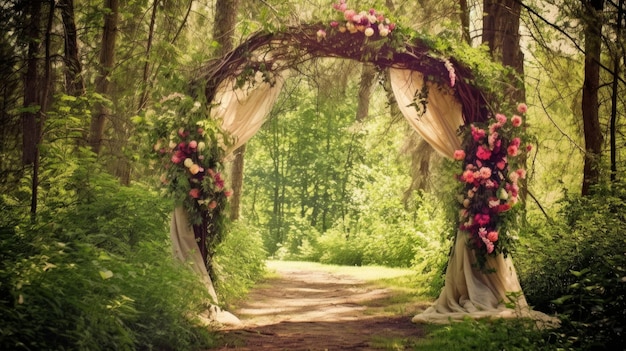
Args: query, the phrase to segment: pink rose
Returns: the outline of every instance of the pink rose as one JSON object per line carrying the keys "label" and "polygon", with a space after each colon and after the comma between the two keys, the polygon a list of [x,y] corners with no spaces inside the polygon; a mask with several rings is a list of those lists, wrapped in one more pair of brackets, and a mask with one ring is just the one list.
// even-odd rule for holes
{"label": "pink rose", "polygon": [[197,199],[200,197],[200,189],[194,188],[192,188],[189,192],[189,194],[192,198]]}
{"label": "pink rose", "polygon": [[514,115],[511,119],[512,125],[515,127],[519,127],[522,123],[522,118],[520,116],[516,115]]}
{"label": "pink rose", "polygon": [[516,145],[514,146],[519,147],[521,143],[521,139],[518,137],[511,139],[510,145]]}
{"label": "pink rose", "polygon": [[474,220],[477,224],[482,226],[487,225],[490,221],[490,216],[487,214],[476,214],[474,218]]}
{"label": "pink rose", "polygon": [[511,156],[517,156],[519,151],[517,146],[513,145],[510,145],[507,149],[507,153]]}
{"label": "pink rose", "polygon": [[517,170],[516,171],[516,172],[519,176],[519,178],[524,179],[526,178],[526,170],[522,168],[521,168]]}
{"label": "pink rose", "polygon": [[532,149],[532,145],[530,144],[529,143],[526,147],[527,152],[530,152]]}
{"label": "pink rose", "polygon": [[478,141],[483,138],[484,138],[486,134],[485,130],[483,130],[479,128],[477,128],[472,125],[471,130],[471,131],[474,141]]}
{"label": "pink rose", "polygon": [[497,163],[496,165],[499,170],[504,170],[507,164],[507,160],[506,157],[504,158],[498,162]]}
{"label": "pink rose", "polygon": [[464,159],[466,155],[464,150],[455,150],[454,153],[454,159],[457,160],[462,160]]}
{"label": "pink rose", "polygon": [[214,209],[218,206],[217,205],[216,201],[212,201],[208,204],[208,208],[210,209]]}
{"label": "pink rose", "polygon": [[491,169],[488,167],[481,167],[479,171],[480,177],[483,179],[487,179],[491,177],[492,173]]}
{"label": "pink rose", "polygon": [[192,149],[196,149],[197,145],[198,145],[197,142],[198,141],[193,140],[189,142],[189,147]]}
{"label": "pink rose", "polygon": [[473,183],[475,180],[474,176],[474,172],[470,170],[467,170],[463,172],[462,178],[463,180],[468,183]]}
{"label": "pink rose", "polygon": [[330,26],[334,28],[338,27],[339,23],[336,21],[331,21],[330,24]]}
{"label": "pink rose", "polygon": [[224,190],[224,194],[226,197],[230,197],[233,193],[232,191],[228,190],[226,190],[225,192]]}
{"label": "pink rose", "polygon": [[498,239],[499,234],[498,233],[497,231],[492,231],[487,234],[487,239],[492,242],[496,242]]}
{"label": "pink rose", "polygon": [[353,20],[353,19],[356,14],[357,13],[353,10],[345,10],[344,13],[344,18],[349,21]]}
{"label": "pink rose", "polygon": [[517,182],[519,178],[519,174],[515,172],[513,172],[509,174],[509,179],[510,179],[512,183],[516,183]]}
{"label": "pink rose", "polygon": [[477,158],[481,159],[482,160],[488,160],[491,156],[491,151],[481,145],[482,146],[479,146],[477,151],[476,154]]}
{"label": "pink rose", "polygon": [[518,103],[517,110],[518,112],[524,114],[526,113],[528,108],[526,104],[524,103],[520,103],[519,105]]}
{"label": "pink rose", "polygon": [[183,159],[177,156],[179,155],[175,154],[173,156],[172,154],[171,160],[173,163],[178,164],[183,161]]}
{"label": "pink rose", "polygon": [[491,149],[493,149],[496,144],[497,139],[498,141],[499,135],[497,132],[493,132],[493,133],[489,135],[488,139],[488,143]]}
{"label": "pink rose", "polygon": [[502,124],[506,123],[507,119],[507,117],[503,114],[496,114],[496,120],[501,124]]}

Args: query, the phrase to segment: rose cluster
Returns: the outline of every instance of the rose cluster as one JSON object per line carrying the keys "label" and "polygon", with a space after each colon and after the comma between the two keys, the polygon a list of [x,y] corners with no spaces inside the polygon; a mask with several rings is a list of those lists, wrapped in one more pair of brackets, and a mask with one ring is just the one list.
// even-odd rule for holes
{"label": "rose cluster", "polygon": [[[356,10],[348,9],[346,0],[340,0],[339,3],[334,4],[333,8],[343,13],[343,21],[331,21],[330,25],[333,29],[337,29],[340,33],[348,32],[353,34],[361,31],[367,37],[371,37],[377,35],[381,37],[386,37],[395,29],[396,25],[393,23],[381,13],[378,13],[375,9],[371,9],[368,11],[361,11],[357,13]],[[322,39],[326,37],[326,30],[320,29],[317,33],[318,39]]]}
{"label": "rose cluster", "polygon": [[[507,232],[503,230],[501,218],[503,213],[509,210],[518,202],[519,190],[518,181],[526,177],[526,171],[522,168],[512,169],[512,161],[531,149],[530,145],[523,147],[521,138],[515,135],[522,134],[522,116],[514,115],[509,118],[502,114],[497,114],[484,126],[470,125],[464,143],[464,150],[455,150],[454,159],[463,162],[463,172],[457,178],[463,185],[459,200],[461,204],[460,217],[460,229],[469,233],[469,244],[478,254],[484,256],[501,252],[508,252],[507,248],[503,247],[503,236]],[[526,104],[520,104],[517,109],[520,114],[524,114],[527,110]]]}
{"label": "rose cluster", "polygon": [[[181,128],[171,134],[168,147],[161,147],[162,141],[156,142],[154,150],[169,158],[165,166],[168,172],[161,176],[161,182],[171,187],[174,192],[182,186],[186,187],[187,200],[194,202],[202,209],[215,209],[222,197],[229,197],[233,192],[224,189],[224,181],[220,172],[216,170],[218,164],[203,140],[205,132],[202,128],[187,129]],[[184,177],[184,182],[179,178]]]}

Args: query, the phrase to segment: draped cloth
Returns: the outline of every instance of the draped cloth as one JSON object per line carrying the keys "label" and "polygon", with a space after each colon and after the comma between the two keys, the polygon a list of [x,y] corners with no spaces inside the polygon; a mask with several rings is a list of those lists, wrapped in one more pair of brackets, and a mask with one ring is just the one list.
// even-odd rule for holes
{"label": "draped cloth", "polygon": [[[459,230],[456,235],[455,244],[451,253],[446,271],[444,287],[435,303],[425,311],[413,317],[412,321],[418,323],[447,323],[451,320],[459,320],[468,317],[474,318],[493,317],[531,317],[543,323],[552,324],[556,323],[555,319],[536,311],[531,311],[523,294],[518,277],[510,256],[506,258],[501,254],[487,257],[486,267],[495,269],[494,273],[483,273],[472,264],[476,263],[474,252],[467,244],[468,236],[466,232]],[[404,69],[390,68],[391,86],[401,111],[411,125],[433,148],[446,157],[452,158],[454,151],[462,147],[457,131],[463,123],[461,106],[448,89],[429,83],[426,108],[420,115],[412,104],[416,95],[423,87],[424,79],[421,73]]]}

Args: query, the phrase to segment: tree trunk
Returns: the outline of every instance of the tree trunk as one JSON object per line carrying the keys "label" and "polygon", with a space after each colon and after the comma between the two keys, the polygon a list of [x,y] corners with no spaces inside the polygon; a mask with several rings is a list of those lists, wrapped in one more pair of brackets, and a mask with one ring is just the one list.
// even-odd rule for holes
{"label": "tree trunk", "polygon": [[231,186],[233,190],[233,194],[230,200],[230,219],[234,221],[240,218],[240,206],[242,195],[243,188],[244,162],[244,158],[246,147],[246,143],[235,150],[234,155],[235,157],[232,164],[231,169]]}
{"label": "tree trunk", "polygon": [[146,45],[145,61],[144,63],[142,81],[142,91],[140,95],[140,99],[138,104],[137,111],[141,111],[145,106],[145,105],[148,100],[149,90],[150,66],[150,58],[153,41],[154,37],[154,33],[156,24],[156,18],[159,0],[154,0],[152,4],[152,10],[150,22],[148,32],[148,37]]}
{"label": "tree trunk", "polygon": [[[118,0],[105,0],[105,13],[100,55],[99,56],[99,70],[95,84],[95,92],[106,97],[109,93],[109,81],[111,72],[115,62],[115,51],[119,10],[119,5]],[[100,103],[96,106],[96,110],[92,118],[90,130],[90,146],[97,155],[101,149],[105,123],[106,119],[110,113],[109,108],[104,104]]]}
{"label": "tree trunk", "polygon": [[603,10],[604,4],[604,0],[583,0],[583,3],[586,8],[586,12],[589,16],[585,21],[584,33],[585,39],[585,56],[584,79],[582,94],[582,106],[583,124],[585,144],[585,157],[583,174],[582,195],[589,195],[591,187],[599,182],[600,175],[599,168],[603,139],[599,121],[599,107],[598,92],[600,81],[600,65],[602,20],[600,15]]}
{"label": "tree trunk", "polygon": [[367,117],[369,113],[369,109],[370,101],[375,80],[377,71],[372,64],[364,63],[362,67],[358,96],[358,101],[356,115],[356,121],[360,122],[364,121]]}
{"label": "tree trunk", "polygon": [[28,8],[28,50],[26,64],[26,72],[24,82],[24,94],[23,105],[25,110],[22,114],[22,136],[23,140],[22,155],[23,164],[28,165],[35,162],[38,141],[37,118],[41,108],[39,96],[40,76],[38,72],[38,68],[40,64],[40,49],[42,41],[40,28],[41,20],[41,1],[30,1]]}
{"label": "tree trunk", "polygon": [[[610,176],[611,182],[615,182],[617,179],[617,154],[616,131],[617,112],[619,80],[621,58],[618,50],[613,59],[613,78],[612,87],[611,106],[610,129],[610,154],[611,172]],[[624,0],[619,0],[617,12],[616,38],[621,38],[621,25],[623,17],[623,13],[622,9],[624,4]]]}
{"label": "tree trunk", "polygon": [[[23,105],[26,109],[22,114],[23,164],[32,166],[31,199],[30,210],[31,218],[35,218],[37,211],[39,176],[39,148],[45,115],[48,105],[48,97],[50,93],[51,69],[51,60],[50,45],[52,26],[54,15],[54,2],[49,0],[48,15],[44,33],[41,29],[42,21],[42,1],[31,1],[27,7],[28,25],[28,39],[27,68],[24,83],[24,94]],[[44,51],[44,60],[41,60],[41,43],[43,43]]]}
{"label": "tree trunk", "polygon": [[467,0],[459,0],[460,8],[460,17],[462,29],[462,39],[467,43],[471,45],[470,28],[469,30],[470,22],[470,15]]}
{"label": "tree trunk", "polygon": [[[215,20],[213,30],[213,38],[219,45],[216,54],[218,57],[223,55],[232,50],[234,45],[232,36],[235,28],[239,4],[239,0],[217,0],[215,7]],[[238,149],[234,151],[235,158],[232,162],[230,176],[233,193],[230,200],[230,219],[235,220],[239,219],[240,213],[240,206],[243,189],[243,180],[246,146],[242,145]]]}
{"label": "tree trunk", "polygon": [[58,5],[60,9],[64,28],[64,52],[65,74],[65,82],[66,94],[74,96],[82,96],[85,92],[85,87],[84,80],[82,76],[82,66],[79,57],[79,52],[74,10],[74,0],[59,0]]}
{"label": "tree trunk", "polygon": [[510,77],[509,81],[513,83],[507,90],[507,96],[513,103],[525,101],[524,76],[523,54],[520,47],[520,39],[519,30],[521,7],[519,0],[485,0],[483,4],[483,34],[482,41],[487,43],[493,59],[505,65],[514,68],[519,77]]}

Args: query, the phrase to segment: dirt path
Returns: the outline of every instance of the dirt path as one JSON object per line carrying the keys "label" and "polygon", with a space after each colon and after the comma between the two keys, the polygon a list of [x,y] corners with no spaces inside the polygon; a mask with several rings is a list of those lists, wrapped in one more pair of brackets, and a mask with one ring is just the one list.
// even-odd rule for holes
{"label": "dirt path", "polygon": [[278,267],[274,269],[278,275],[252,291],[245,302],[234,312],[245,324],[237,329],[224,330],[223,335],[224,346],[218,350],[337,350],[401,350],[393,346],[393,340],[414,339],[424,336],[423,327],[411,323],[410,319],[416,310],[425,306],[414,303],[395,305],[392,290],[380,288],[351,276],[340,275],[320,270]]}

